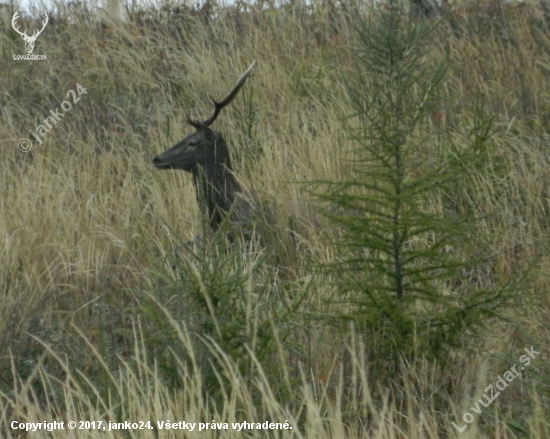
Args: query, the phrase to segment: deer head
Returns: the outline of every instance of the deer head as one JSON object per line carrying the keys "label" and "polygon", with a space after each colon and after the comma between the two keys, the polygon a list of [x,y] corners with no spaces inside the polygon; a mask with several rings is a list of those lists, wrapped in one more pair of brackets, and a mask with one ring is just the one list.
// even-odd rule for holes
{"label": "deer head", "polygon": [[47,14],[44,15],[43,27],[40,31],[34,30],[33,35],[31,36],[27,35],[26,30],[23,32],[19,31],[19,26],[16,27],[16,21],[19,17],[18,10],[14,15],[11,22],[12,26],[17,33],[21,35],[21,36],[25,42],[26,50],[29,55],[33,52],[36,39],[41,34],[48,22],[49,18]]}
{"label": "deer head", "polygon": [[231,208],[238,192],[241,192],[241,188],[233,175],[228,147],[220,134],[209,128],[224,107],[230,104],[244,84],[256,62],[255,60],[238,80],[235,86],[223,100],[218,102],[211,98],[214,108],[213,113],[206,119],[202,121],[193,120],[187,115],[187,121],[196,131],[163,153],[153,158],[153,165],[159,169],[179,169],[192,173],[199,203],[204,196],[210,226],[216,230],[226,214]]}

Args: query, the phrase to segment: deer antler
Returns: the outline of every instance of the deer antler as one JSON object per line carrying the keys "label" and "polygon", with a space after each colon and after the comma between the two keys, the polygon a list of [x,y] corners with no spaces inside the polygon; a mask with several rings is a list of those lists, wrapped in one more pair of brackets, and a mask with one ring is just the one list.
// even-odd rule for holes
{"label": "deer antler", "polygon": [[239,92],[256,63],[254,60],[247,70],[241,75],[233,89],[229,93],[222,101],[218,102],[211,97],[210,98],[214,106],[214,111],[208,118],[203,121],[198,121],[192,120],[187,114],[187,122],[196,128],[207,126],[210,126],[216,119],[223,108],[232,102],[232,101]]}
{"label": "deer antler", "polygon": [[19,30],[19,26],[15,27],[16,25],[16,21],[19,17],[19,14],[17,10],[13,17],[11,23],[14,30],[22,36],[24,38],[29,36],[26,34],[26,29],[25,32],[20,32]]}
{"label": "deer antler", "polygon": [[35,30],[31,38],[35,38],[36,39],[42,32],[46,26],[48,22],[49,18],[47,14],[44,15],[45,19],[43,21],[43,26],[41,30],[39,31]]}
{"label": "deer antler", "polygon": [[16,22],[19,17],[19,13],[17,10],[12,19],[12,20],[11,24],[15,31],[21,35],[25,41],[34,41],[42,32],[46,26],[48,22],[49,18],[47,14],[44,15],[45,19],[43,21],[43,26],[41,30],[40,31],[34,30],[32,37],[28,35],[26,30],[23,32],[19,31],[19,26],[16,27]]}

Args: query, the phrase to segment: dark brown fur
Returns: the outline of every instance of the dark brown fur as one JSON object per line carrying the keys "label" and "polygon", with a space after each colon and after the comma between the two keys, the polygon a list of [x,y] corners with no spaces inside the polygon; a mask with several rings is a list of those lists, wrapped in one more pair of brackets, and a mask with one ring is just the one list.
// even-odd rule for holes
{"label": "dark brown fur", "polygon": [[[219,102],[213,101],[215,108],[211,116],[203,121],[195,121],[188,118],[188,123],[194,127],[196,131],[177,144],[161,154],[153,158],[153,165],[159,169],[179,169],[192,173],[199,203],[204,200],[208,221],[212,229],[216,231],[229,211],[233,208],[233,216],[237,221],[246,215],[250,207],[243,197],[238,196],[243,191],[233,174],[228,147],[220,134],[210,129],[209,125],[214,122],[221,110],[232,101],[244,83],[255,64],[255,61],[240,78],[235,86],[223,101]],[[238,199],[238,205],[234,204]]]}

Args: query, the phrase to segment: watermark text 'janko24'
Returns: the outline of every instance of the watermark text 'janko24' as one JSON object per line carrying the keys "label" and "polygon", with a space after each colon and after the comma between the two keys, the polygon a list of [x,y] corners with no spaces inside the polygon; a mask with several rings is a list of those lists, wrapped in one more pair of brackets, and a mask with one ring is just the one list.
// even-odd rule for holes
{"label": "watermark text 'janko24'", "polygon": [[[72,109],[73,105],[78,102],[83,94],[87,94],[87,89],[83,87],[78,83],[76,85],[76,89],[78,93],[78,98],[75,91],[71,90],[67,92],[66,97],[72,96],[73,104],[67,100],[63,101],[60,106],[63,112],[60,112],[58,107],[54,110],[50,110],[51,115],[45,118],[42,123],[35,128],[35,131],[29,129],[29,131],[38,142],[40,146],[43,142],[42,138],[65,116],[65,113]],[[23,152],[29,152],[32,148],[32,143],[30,139],[26,138],[21,138],[18,143],[18,148]]]}
{"label": "watermark text 'janko24'", "polygon": [[[498,376],[495,385],[491,384],[485,388],[483,397],[486,399],[481,398],[475,403],[475,407],[470,407],[470,410],[480,415],[481,411],[480,404],[484,407],[488,407],[488,405],[495,401],[500,394],[516,377],[520,376],[520,371],[516,370],[517,365],[515,364],[503,374],[504,378],[502,376]],[[530,365],[532,359],[534,359],[536,355],[540,355],[540,352],[535,351],[531,345],[531,349],[525,347],[524,351],[529,355],[522,355],[519,360],[523,365],[518,368],[524,370],[526,366]],[[466,423],[461,427],[457,426],[453,421],[451,423],[455,429],[462,433],[474,419],[474,417],[469,411],[463,414],[463,421]],[[500,391],[495,392],[494,386]]]}

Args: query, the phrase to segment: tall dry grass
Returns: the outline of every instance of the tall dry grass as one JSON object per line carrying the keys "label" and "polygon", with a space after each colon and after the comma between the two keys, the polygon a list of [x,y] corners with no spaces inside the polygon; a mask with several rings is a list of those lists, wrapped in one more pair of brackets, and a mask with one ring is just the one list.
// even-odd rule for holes
{"label": "tall dry grass", "polygon": [[[273,437],[472,438],[550,437],[548,418],[548,280],[549,154],[547,146],[550,32],[542,10],[535,5],[494,4],[494,9],[457,4],[442,24],[441,39],[434,47],[432,57],[451,56],[447,85],[449,104],[429,120],[434,130],[453,131],[456,143],[465,142],[476,101],[482,93],[485,112],[496,114],[492,159],[485,173],[478,176],[471,196],[485,217],[481,239],[489,244],[497,257],[492,272],[502,277],[531,268],[531,281],[504,322],[487,322],[487,334],[479,343],[455,352],[452,365],[442,371],[427,363],[403,364],[391,384],[378,382],[378,369],[369,363],[368,351],[376,349],[376,340],[359,340],[310,320],[294,339],[301,347],[280,366],[281,380],[292,379],[292,399],[281,398],[259,358],[253,378],[241,376],[236,362],[210,343],[210,355],[220,363],[220,389],[214,398],[206,394],[200,368],[193,368],[193,361],[176,366],[178,388],[169,386],[147,353],[147,333],[133,291],[155,289],[154,267],[164,262],[178,239],[189,240],[201,229],[191,178],[182,172],[155,172],[149,160],[190,133],[184,114],[201,115],[210,111],[208,96],[221,97],[254,58],[259,64],[238,98],[215,123],[230,145],[236,175],[245,187],[261,190],[282,202],[305,199],[298,181],[339,179],[346,172],[351,146],[344,139],[342,119],[349,114],[343,82],[352,67],[353,15],[365,10],[319,2],[310,7],[301,5],[222,7],[197,9],[181,5],[135,11],[130,17],[72,6],[62,6],[38,40],[34,53],[47,53],[48,61],[13,61],[13,53],[23,53],[23,40],[10,29],[11,13],[1,15],[0,51],[4,60],[0,80],[1,137],[0,206],[0,422],[4,438],[19,437],[19,431],[10,429],[11,421],[38,422],[54,420],[155,421],[289,421],[294,430],[273,433]],[[497,376],[503,373],[532,344],[542,356],[460,435],[452,426]],[[88,92],[28,154],[15,146],[49,114],[79,82]],[[330,261],[334,253],[322,238],[332,233],[318,218],[305,218],[313,232],[307,243],[317,261]],[[177,431],[64,431],[54,437],[183,437]],[[302,311],[312,314],[326,312],[324,299],[335,294],[330,284],[311,287]],[[169,322],[182,349],[194,352],[185,321]],[[209,430],[187,436],[266,437],[262,431],[216,433]],[[281,288],[300,289],[299,279]],[[160,306],[167,320],[171,309]],[[32,437],[50,437],[44,431]]]}

